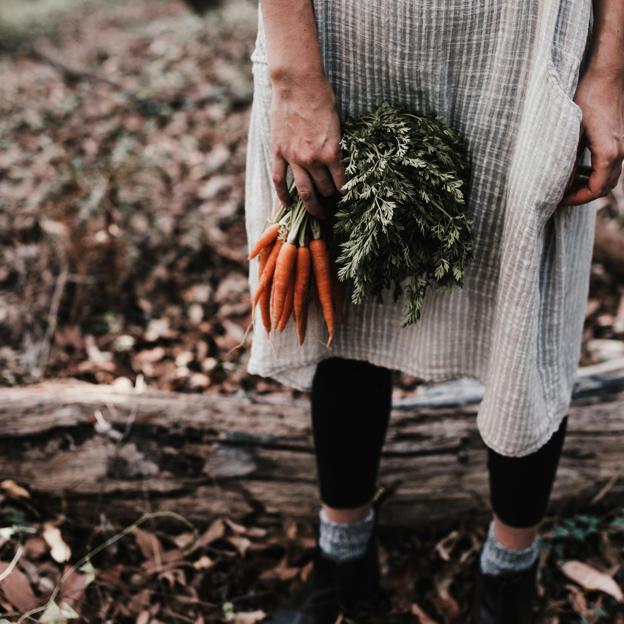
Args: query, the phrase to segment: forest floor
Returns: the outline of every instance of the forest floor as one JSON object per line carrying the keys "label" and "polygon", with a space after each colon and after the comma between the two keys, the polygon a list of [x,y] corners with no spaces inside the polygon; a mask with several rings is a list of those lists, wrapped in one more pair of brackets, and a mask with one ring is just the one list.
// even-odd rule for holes
{"label": "forest floor", "polygon": [[[32,27],[13,14],[0,25],[5,36],[0,55],[0,385],[12,386],[63,376],[133,388],[137,383],[182,392],[301,395],[298,391],[246,372],[250,338],[244,334],[251,319],[244,214],[244,170],[247,126],[252,94],[251,55],[256,25],[256,4],[233,0],[198,18],[177,0],[141,0],[137,2],[75,3],[71,11],[59,0],[49,27]],[[313,527],[287,519],[272,531],[242,524],[237,519],[221,518],[208,521],[197,544],[182,520],[179,532],[161,530],[155,517],[122,533],[105,518],[88,534],[74,526],[70,517],[47,518],[21,484],[0,482],[0,605],[7,620],[110,622],[260,622],[275,602],[306,574]],[[579,507],[578,513],[545,519],[540,608],[544,623],[624,623],[621,588],[624,584],[624,503],[621,508]],[[386,531],[381,534],[382,560],[393,599],[396,622],[462,622],[473,586],[471,572],[484,528],[467,520],[449,534]],[[601,252],[593,262],[580,365],[592,364],[624,356],[624,265]],[[599,228],[622,227],[622,209],[615,195],[601,202]],[[402,397],[423,385],[420,380],[395,371],[395,394]],[[90,550],[108,539],[114,542],[81,562]],[[48,606],[45,614],[22,615],[43,602]],[[59,580],[72,564],[76,569],[60,587]],[[591,568],[574,568],[569,561],[580,561]]]}

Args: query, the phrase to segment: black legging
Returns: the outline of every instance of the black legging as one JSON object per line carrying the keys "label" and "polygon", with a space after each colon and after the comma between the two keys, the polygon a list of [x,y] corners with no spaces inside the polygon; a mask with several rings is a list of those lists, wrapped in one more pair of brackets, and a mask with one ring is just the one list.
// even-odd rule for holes
{"label": "black legging", "polygon": [[[311,411],[318,480],[322,502],[334,508],[354,508],[370,502],[374,494],[381,453],[390,417],[392,393],[392,370],[362,360],[331,357],[318,362],[311,390]],[[487,447],[491,508],[505,524],[518,528],[537,525],[545,515],[566,431],[567,415],[558,430],[537,452],[521,457],[504,456]]]}

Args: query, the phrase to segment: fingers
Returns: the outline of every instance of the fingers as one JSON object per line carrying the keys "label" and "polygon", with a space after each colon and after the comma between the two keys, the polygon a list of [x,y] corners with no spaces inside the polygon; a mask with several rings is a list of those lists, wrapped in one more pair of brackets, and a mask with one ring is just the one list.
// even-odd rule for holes
{"label": "fingers", "polygon": [[317,218],[326,219],[325,209],[321,204],[316,194],[312,180],[307,171],[302,167],[296,164],[290,163],[298,194],[302,200],[307,211]]}
{"label": "fingers", "polygon": [[289,205],[291,201],[291,198],[288,191],[286,174],[288,165],[285,159],[278,153],[274,153],[272,171],[272,180],[279,199],[285,205]]}
{"label": "fingers", "polygon": [[[592,153],[592,163],[591,172],[585,184],[579,187],[580,179],[576,179],[575,183],[567,185],[561,205],[579,205],[607,195],[618,183],[622,170],[622,157],[619,151],[603,149],[599,151],[594,149]],[[575,174],[578,169],[575,164]]]}
{"label": "fingers", "polygon": [[[329,198],[337,195],[338,189],[335,184],[334,179],[326,167],[318,165],[305,168],[301,165],[290,163],[297,191],[308,211],[319,218],[327,218],[326,209],[318,196]],[[279,155],[274,155],[272,179],[278,196],[282,203],[289,205],[292,199],[288,192],[286,177],[288,163]],[[342,176],[337,178],[341,186],[345,183],[343,171]]]}
{"label": "fingers", "polygon": [[564,201],[574,189],[575,186],[578,186],[577,174],[579,170],[579,167],[583,152],[586,147],[586,140],[584,135],[585,131],[583,123],[580,124],[579,137],[576,156],[572,173],[571,174],[565,187],[563,196],[564,200],[560,203],[564,203]]}
{"label": "fingers", "polygon": [[307,168],[309,174],[312,178],[316,188],[323,197],[331,197],[337,193],[337,189],[326,167],[320,166],[312,166]]}
{"label": "fingers", "polygon": [[612,170],[608,181],[608,185],[609,189],[613,189],[618,184],[620,177],[622,173],[622,162],[620,161]]}
{"label": "fingers", "polygon": [[[329,198],[336,197],[346,182],[346,175],[343,163],[338,158],[312,159],[308,158],[304,161],[288,163],[278,150],[274,154],[272,177],[278,197],[285,205],[289,205],[292,199],[289,194],[286,178],[287,168],[289,164],[291,168],[297,193],[302,200],[307,211],[311,214],[321,219],[328,218],[329,204],[323,200]],[[339,148],[334,154],[340,154]]]}
{"label": "fingers", "polygon": [[319,194],[326,198],[330,198],[337,195],[342,187],[346,182],[346,176],[343,164],[341,160],[342,155],[339,144],[339,136],[333,141],[328,142],[319,152],[316,156],[310,155],[299,160],[297,164],[306,169],[308,173],[311,177]]}
{"label": "fingers", "polygon": [[592,170],[586,185],[573,191],[567,193],[561,203],[567,205],[579,205],[608,194],[613,187],[617,182],[617,178],[611,187],[610,182],[613,178],[615,168],[613,162],[607,158],[597,155],[595,158],[595,163],[592,163]]}
{"label": "fingers", "polygon": [[333,182],[337,190],[341,193],[345,192],[343,188],[347,181],[345,169],[344,165],[339,157],[328,164],[328,168],[331,175],[333,179]]}

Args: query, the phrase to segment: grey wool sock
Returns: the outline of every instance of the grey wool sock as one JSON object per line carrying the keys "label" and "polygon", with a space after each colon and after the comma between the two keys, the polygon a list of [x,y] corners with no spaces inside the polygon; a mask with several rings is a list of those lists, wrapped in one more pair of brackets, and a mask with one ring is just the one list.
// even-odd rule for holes
{"label": "grey wool sock", "polygon": [[528,569],[535,561],[539,555],[541,538],[537,536],[531,545],[523,549],[511,549],[506,547],[496,540],[494,532],[494,520],[489,523],[488,535],[480,556],[480,568],[483,573],[492,575],[496,575]]}
{"label": "grey wool sock", "polygon": [[357,521],[348,523],[336,522],[329,519],[322,507],[319,513],[320,522],[319,529],[319,547],[324,555],[336,561],[344,561],[358,558],[364,555],[370,538],[372,534],[375,513],[372,507],[366,516]]}

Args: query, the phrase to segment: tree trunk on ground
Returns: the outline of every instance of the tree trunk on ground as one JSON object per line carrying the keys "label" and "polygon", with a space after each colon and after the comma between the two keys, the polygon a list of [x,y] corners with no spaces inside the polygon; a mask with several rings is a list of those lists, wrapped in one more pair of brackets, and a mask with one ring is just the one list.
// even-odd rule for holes
{"label": "tree trunk on ground", "polygon": [[[11,479],[27,487],[46,509],[61,508],[78,524],[99,523],[102,514],[120,522],[134,521],[143,510],[174,510],[194,522],[203,522],[218,513],[245,519],[250,512],[259,512],[254,522],[269,522],[282,515],[316,520],[319,502],[307,400],[280,402],[269,398],[187,394],[148,391],[138,394],[118,391],[111,387],[69,381],[0,389],[0,479]],[[489,506],[485,448],[474,423],[483,386],[470,380],[435,385],[420,397],[396,400],[382,456],[378,483],[387,497],[380,511],[380,524],[397,526],[450,525],[466,514],[487,514]],[[596,497],[624,500],[624,376],[621,371],[580,376],[575,390],[565,447],[550,508],[580,504],[585,507]]]}

